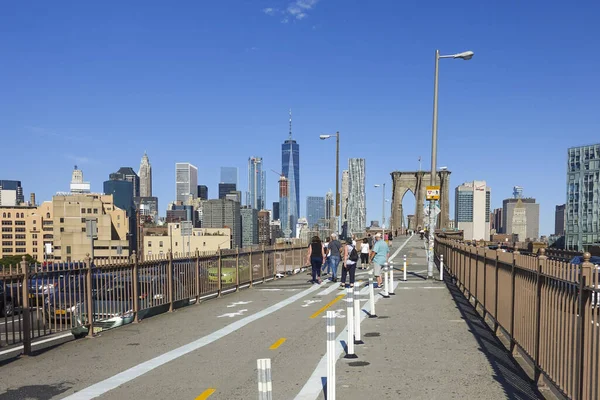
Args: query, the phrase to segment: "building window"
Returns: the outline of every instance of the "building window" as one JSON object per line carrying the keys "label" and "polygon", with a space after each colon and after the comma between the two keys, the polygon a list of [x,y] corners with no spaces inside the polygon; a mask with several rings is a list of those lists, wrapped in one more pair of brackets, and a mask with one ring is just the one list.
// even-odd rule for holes
{"label": "building window", "polygon": [[[12,225],[12,221],[7,220],[3,220],[2,223],[2,225]],[[9,216],[10,218],[10,214],[9,212]]]}
{"label": "building window", "polygon": [[43,237],[43,239],[53,239],[53,235],[51,234],[44,234]]}
{"label": "building window", "polygon": [[149,241],[147,247],[152,247],[152,243],[153,242]]}
{"label": "building window", "polygon": [[86,223],[86,218],[81,218],[81,223]]}
{"label": "building window", "polygon": [[60,223],[64,223],[64,218],[61,217],[60,219]]}
{"label": "building window", "polygon": [[4,248],[2,249],[3,253],[12,253],[13,251],[13,249],[11,248]]}
{"label": "building window", "polygon": [[81,214],[85,214],[85,210],[87,210],[85,208],[81,208]]}
{"label": "building window", "polygon": [[120,228],[120,223],[117,223],[117,228]]}
{"label": "building window", "polygon": [[33,252],[36,253],[37,253],[37,248],[33,248]]}
{"label": "building window", "polygon": [[163,241],[159,241],[159,247],[161,247],[162,249],[163,245]]}
{"label": "building window", "polygon": [[66,246],[66,254],[71,254],[71,246]]}
{"label": "building window", "polygon": [[120,215],[117,215],[117,220],[120,220]]}
{"label": "building window", "polygon": [[33,224],[36,225],[37,221],[38,220],[33,220]]}
{"label": "building window", "polygon": [[24,213],[21,213],[21,218],[24,218]]}
{"label": "building window", "polygon": [[64,232],[64,228],[62,226],[60,229],[60,232]]}
{"label": "building window", "polygon": [[26,249],[24,248],[16,248],[16,253],[26,253]]}
{"label": "building window", "polygon": [[3,241],[2,244],[4,246],[12,246],[13,242],[11,241]]}
{"label": "building window", "polygon": [[11,232],[14,230],[11,228],[3,227],[2,230],[2,232]]}
{"label": "building window", "polygon": [[87,211],[88,214],[91,214],[92,212],[91,208],[88,208]]}
{"label": "building window", "polygon": [[14,244],[17,246],[26,246],[26,242],[22,241],[18,241]]}
{"label": "building window", "polygon": [[84,227],[82,227],[81,230],[82,232],[86,232],[86,228]]}
{"label": "building window", "polygon": [[37,246],[38,244],[38,242],[37,241],[33,241],[32,244],[33,246]]}
{"label": "building window", "polygon": [[96,208],[93,209],[93,214],[98,214],[98,209]]}
{"label": "building window", "polygon": [[8,218],[11,218],[11,214],[10,211],[8,214]]}
{"label": "building window", "polygon": [[37,239],[37,234],[32,234],[32,238],[35,239]]}
{"label": "building window", "polygon": [[21,226],[25,226],[26,224],[26,222],[24,221],[15,221],[15,225]]}
{"label": "building window", "polygon": [[50,213],[47,213],[46,216],[46,218],[49,218],[47,219],[51,218],[50,215]]}
{"label": "building window", "polygon": [[36,231],[36,227],[33,227],[32,230],[35,231]]}
{"label": "building window", "polygon": [[26,239],[26,235],[22,234],[17,234],[16,236],[15,234],[15,239]]}
{"label": "building window", "polygon": [[15,232],[26,232],[26,228],[15,228]]}
{"label": "building window", "polygon": [[13,237],[13,235],[11,234],[3,234],[2,237],[2,239],[12,239]]}

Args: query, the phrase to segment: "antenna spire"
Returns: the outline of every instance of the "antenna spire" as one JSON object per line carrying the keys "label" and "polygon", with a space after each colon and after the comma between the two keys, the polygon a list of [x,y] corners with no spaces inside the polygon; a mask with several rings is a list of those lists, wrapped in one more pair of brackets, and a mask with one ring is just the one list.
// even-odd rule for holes
{"label": "antenna spire", "polygon": [[289,140],[292,140],[292,111],[290,107],[289,114]]}

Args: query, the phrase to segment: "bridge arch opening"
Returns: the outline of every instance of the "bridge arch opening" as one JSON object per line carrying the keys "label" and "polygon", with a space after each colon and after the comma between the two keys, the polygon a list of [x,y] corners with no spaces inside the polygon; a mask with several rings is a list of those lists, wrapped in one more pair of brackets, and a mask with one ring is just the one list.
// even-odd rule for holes
{"label": "bridge arch opening", "polygon": [[403,234],[408,230],[417,230],[415,213],[416,201],[416,197],[413,191],[408,187],[402,195],[400,205],[401,203],[401,218],[402,226],[398,228],[398,233]]}

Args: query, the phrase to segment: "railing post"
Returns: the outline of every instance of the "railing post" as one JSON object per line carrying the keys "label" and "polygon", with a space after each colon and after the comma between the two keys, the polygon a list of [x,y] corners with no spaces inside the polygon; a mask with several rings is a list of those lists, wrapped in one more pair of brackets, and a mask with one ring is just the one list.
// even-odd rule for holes
{"label": "railing post", "polygon": [[495,265],[495,292],[494,296],[495,296],[494,319],[494,331],[496,335],[498,332],[499,325],[498,320],[498,292],[499,282],[498,284],[499,274],[498,266],[499,258],[499,250],[496,250]]}
{"label": "railing post", "polygon": [[87,288],[86,295],[86,310],[88,322],[88,331],[87,338],[93,338],[94,332],[94,306],[93,301],[94,301],[92,293],[93,289],[92,278],[93,271],[92,266],[92,260],[88,253],[85,260],[86,270],[86,284]]}
{"label": "railing post", "polygon": [[594,266],[590,261],[591,255],[588,251],[583,254],[584,261],[581,266],[581,271],[579,279],[579,299],[578,310],[576,347],[577,355],[576,378],[577,392],[576,400],[584,399],[586,369],[585,366],[587,360],[586,353],[590,351],[590,348],[586,346],[587,318],[589,292],[586,288],[587,284],[590,280]]}
{"label": "railing post", "polygon": [[265,255],[266,257],[264,242],[262,245],[262,283],[265,283],[266,281],[266,260]]}
{"label": "railing post", "polygon": [[133,296],[133,306],[134,318],[133,323],[138,323],[139,301],[138,284],[138,278],[139,274],[138,267],[139,269],[138,258],[135,249],[132,254],[132,259],[133,265],[132,274]]}
{"label": "railing post", "polygon": [[514,356],[515,345],[516,343],[514,338],[515,312],[515,298],[516,290],[515,292],[516,272],[516,259],[515,255],[520,254],[518,250],[513,250],[513,260],[511,268],[511,310],[510,333],[510,351]]}
{"label": "railing post", "polygon": [[200,275],[199,271],[200,265],[199,259],[200,255],[198,248],[196,248],[195,251],[195,277],[196,283],[195,287],[196,295],[196,304],[200,304],[200,292],[201,288],[200,283]]}
{"label": "railing post", "polygon": [[218,251],[218,255],[217,274],[217,289],[218,293],[217,297],[221,297],[222,295],[222,275],[221,277],[222,271],[222,251],[219,247]]}
{"label": "railing post", "polygon": [[545,255],[545,249],[541,248],[539,253],[537,265],[536,278],[536,311],[535,334],[534,372],[534,380],[539,387],[541,384],[541,369],[539,360],[541,340],[541,303],[543,275],[543,264],[547,258]]}
{"label": "railing post", "polygon": [[[22,315],[23,323],[23,351],[26,356],[31,355],[31,322],[30,318],[29,295],[29,275],[28,264],[24,255],[20,264],[21,273],[23,274],[22,287],[22,309],[23,317]],[[6,329],[7,337],[8,340],[8,329]],[[14,309],[14,303],[13,305],[13,311]],[[4,328],[7,328],[6,324]]]}
{"label": "railing post", "polygon": [[473,296],[475,305],[474,303],[475,310],[477,310],[477,307],[479,303],[478,294],[478,274],[479,276],[478,269],[478,263],[479,259],[478,254],[478,248],[476,244],[475,249],[475,278],[475,285],[474,296]]}
{"label": "railing post", "polygon": [[172,312],[173,310],[173,269],[174,265],[173,260],[173,254],[170,250],[168,253],[168,268],[167,272],[168,288],[168,292],[169,308],[168,312]]}
{"label": "railing post", "polygon": [[240,288],[239,269],[239,247],[236,247],[236,292],[239,292]]}
{"label": "railing post", "polygon": [[252,288],[253,286],[253,272],[254,268],[253,267],[252,256],[253,252],[253,248],[251,248],[249,252],[248,258],[249,266],[249,280],[250,278],[249,288]]}

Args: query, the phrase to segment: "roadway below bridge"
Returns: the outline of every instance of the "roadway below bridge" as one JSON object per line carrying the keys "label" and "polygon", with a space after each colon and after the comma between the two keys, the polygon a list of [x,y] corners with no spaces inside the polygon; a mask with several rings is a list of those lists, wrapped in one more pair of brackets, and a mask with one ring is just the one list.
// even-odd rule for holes
{"label": "roadway below bridge", "polygon": [[[326,310],[336,311],[337,360],[337,397],[348,399],[378,398],[387,399],[502,399],[506,398],[535,399],[542,397],[529,379],[463,297],[451,285],[426,279],[426,263],[423,242],[415,236],[396,238],[392,251],[395,255],[395,295],[384,299],[376,289],[376,318],[368,318],[364,311],[361,327],[364,344],[355,346],[356,359],[344,359],[346,321],[345,290],[339,290],[339,285],[326,281],[320,285],[308,284],[309,275],[305,272],[209,300],[102,333],[93,339],[79,339],[29,357],[24,357],[1,366],[0,399],[219,399],[257,399],[256,359],[270,358],[272,362],[273,399],[324,399],[326,341],[325,324]],[[357,270],[357,280],[362,282],[362,309],[368,311],[367,271]],[[400,281],[402,260],[406,253],[408,264],[407,282]]]}

